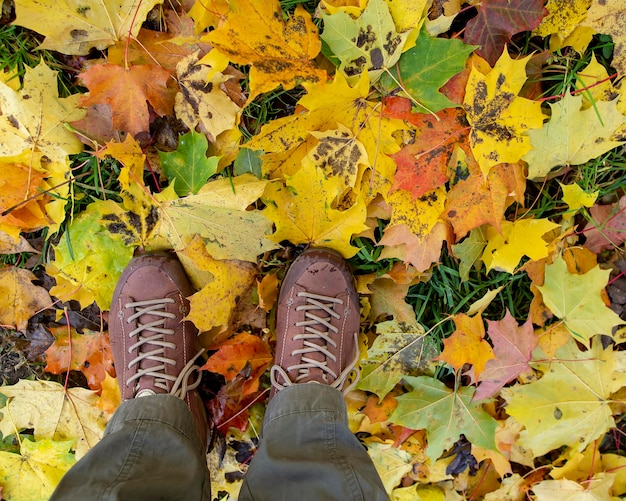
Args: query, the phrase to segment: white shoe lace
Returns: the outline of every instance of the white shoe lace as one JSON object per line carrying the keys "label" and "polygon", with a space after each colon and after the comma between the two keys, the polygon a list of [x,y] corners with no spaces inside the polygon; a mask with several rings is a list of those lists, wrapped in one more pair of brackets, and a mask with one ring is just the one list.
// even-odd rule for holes
{"label": "white shoe lace", "polygon": [[[360,374],[357,365],[359,360],[358,339],[358,332],[354,332],[354,341],[357,348],[353,359],[347,367],[337,374],[328,366],[327,359],[337,362],[337,358],[327,347],[337,348],[337,342],[331,338],[331,333],[337,334],[339,329],[331,324],[331,318],[338,319],[342,316],[333,309],[337,305],[342,306],[344,301],[332,297],[304,292],[300,292],[297,296],[306,298],[306,304],[297,307],[295,311],[305,311],[305,320],[295,324],[296,327],[304,327],[304,333],[295,335],[293,340],[303,340],[303,348],[295,350],[291,353],[291,356],[301,355],[299,364],[289,366],[286,370],[276,364],[271,368],[270,377],[272,386],[278,391],[309,378],[311,369],[318,369],[322,371],[322,378],[324,382],[346,394],[356,386]],[[321,353],[326,358],[321,361],[310,357],[315,353]],[[355,373],[355,378],[347,387],[343,388],[351,373]],[[297,370],[298,374],[293,382],[287,373]],[[285,383],[279,382],[277,378],[279,374]],[[322,345],[314,342],[322,340]],[[322,317],[324,313],[328,316]]]}
{"label": "white shoe lace", "polygon": [[[128,303],[123,305],[136,311],[126,319],[127,324],[137,320],[137,328],[128,333],[129,338],[137,337],[137,341],[127,349],[130,354],[136,349],[139,355],[129,362],[127,368],[129,369],[145,360],[159,363],[151,367],[138,368],[137,372],[127,379],[126,386],[144,377],[154,377],[154,386],[182,399],[184,399],[188,391],[195,389],[200,383],[200,376],[192,384],[188,384],[192,373],[198,370],[200,366],[193,364],[196,360],[205,350],[201,350],[183,367],[178,376],[170,375],[165,372],[167,365],[176,365],[176,361],[164,356],[166,348],[177,349],[176,344],[165,340],[165,336],[176,334],[174,330],[164,328],[165,320],[175,318],[176,314],[165,311],[166,305],[175,302],[170,297]],[[159,318],[147,324],[141,324],[138,320],[142,315],[151,315]],[[135,397],[147,396],[156,394],[154,390],[147,388],[139,391]],[[142,347],[149,344],[157,347],[147,352],[142,352]],[[141,334],[147,331],[153,334],[145,337]],[[168,381],[173,383],[171,389],[168,388]]]}

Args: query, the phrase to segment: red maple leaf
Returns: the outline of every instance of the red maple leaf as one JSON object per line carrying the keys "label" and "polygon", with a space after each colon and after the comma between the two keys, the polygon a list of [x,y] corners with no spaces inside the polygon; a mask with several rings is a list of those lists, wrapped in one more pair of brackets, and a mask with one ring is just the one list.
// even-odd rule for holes
{"label": "red maple leaf", "polygon": [[477,16],[470,20],[467,24],[464,36],[464,43],[481,46],[476,52],[485,59],[493,66],[503,51],[505,45],[510,42],[513,35],[525,31],[531,31],[537,27],[548,12],[543,5],[544,0],[518,0],[514,2],[507,0],[484,0],[479,4]]}

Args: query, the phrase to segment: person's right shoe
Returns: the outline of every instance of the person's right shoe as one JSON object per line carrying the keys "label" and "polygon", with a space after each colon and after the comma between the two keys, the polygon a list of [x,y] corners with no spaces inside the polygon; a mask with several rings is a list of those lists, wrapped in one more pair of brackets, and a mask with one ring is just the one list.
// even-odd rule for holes
{"label": "person's right shoe", "polygon": [[[359,360],[358,337],[360,322],[360,308],[353,277],[342,257],[332,251],[321,249],[311,249],[304,252],[293,262],[282,283],[277,309],[276,328],[277,341],[274,365],[270,373],[272,385],[270,399],[279,391],[294,384],[311,382],[329,385],[345,393],[354,387],[358,379],[357,365]],[[348,385],[349,375],[356,371],[356,379]]]}

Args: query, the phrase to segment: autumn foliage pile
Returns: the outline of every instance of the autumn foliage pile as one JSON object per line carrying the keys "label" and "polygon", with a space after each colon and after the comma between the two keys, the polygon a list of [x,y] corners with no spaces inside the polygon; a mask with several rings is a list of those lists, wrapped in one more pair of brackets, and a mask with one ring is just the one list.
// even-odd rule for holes
{"label": "autumn foliage pile", "polygon": [[[63,67],[72,92],[59,93],[59,74],[43,62],[19,75],[9,67],[0,77],[0,252],[16,258],[0,270],[0,324],[24,333],[43,310],[56,310],[55,320],[70,319],[70,310],[99,308],[102,326],[79,332],[72,326],[47,326],[55,339],[46,354],[46,370],[62,381],[26,380],[2,388],[0,478],[4,499],[46,499],[65,471],[97,442],[120,399],[105,326],[117,278],[136,250],[174,249],[195,285],[189,317],[202,332],[199,341],[211,354],[202,369],[220,383],[204,394],[217,437],[209,461],[215,496],[234,500],[258,436],[268,385],[266,370],[272,362],[274,309],[281,277],[300,247],[317,246],[338,250],[354,266],[362,309],[361,381],[348,398],[351,429],[363,440],[393,500],[613,499],[626,493],[622,416],[626,383],[625,328],[605,289],[624,251],[626,202],[624,172],[610,163],[626,136],[626,103],[620,79],[626,72],[626,34],[621,3],[598,0],[323,0],[319,2],[264,0],[144,0],[96,1],[16,0],[12,25],[31,29]],[[452,296],[454,286],[467,292],[447,310],[418,292],[436,286],[438,273],[451,270],[458,281],[441,294]],[[54,279],[44,288],[27,265],[43,249],[37,276]],[[86,389],[70,385],[69,371],[83,372]],[[94,188],[86,191],[87,166],[95,166]],[[505,298],[526,296],[522,309]],[[499,285],[471,290],[482,281]]]}

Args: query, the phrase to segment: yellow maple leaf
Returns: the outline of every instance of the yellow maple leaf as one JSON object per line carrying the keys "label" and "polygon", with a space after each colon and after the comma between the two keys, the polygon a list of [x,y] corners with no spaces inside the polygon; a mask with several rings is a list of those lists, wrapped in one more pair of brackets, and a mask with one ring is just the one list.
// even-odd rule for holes
{"label": "yellow maple leaf", "polygon": [[240,300],[246,300],[245,292],[255,283],[256,269],[251,263],[234,260],[217,260],[211,257],[203,245],[198,246],[198,239],[185,251],[185,256],[193,261],[194,266],[211,276],[208,282],[201,290],[190,297],[190,312],[187,319],[192,321],[200,331],[208,331],[215,327],[227,326],[234,310]]}
{"label": "yellow maple leaf", "polygon": [[54,0],[15,0],[16,18],[14,23],[32,30],[47,37],[39,48],[52,50],[71,55],[86,55],[92,48],[103,49],[128,36],[136,36],[151,9],[164,0],[103,0],[87,3],[82,0],[65,0],[61,2]]}
{"label": "yellow maple leaf", "polygon": [[358,197],[354,205],[343,211],[335,210],[332,205],[339,181],[337,178],[326,178],[321,170],[306,164],[295,174],[287,179],[286,186],[279,182],[272,182],[267,185],[263,198],[267,205],[264,214],[276,224],[276,232],[269,237],[276,242],[287,240],[294,244],[308,244],[314,246],[331,248],[339,252],[346,258],[352,257],[359,250],[350,244],[351,236],[366,229],[366,207],[362,197]]}
{"label": "yellow maple leaf", "polygon": [[563,192],[562,200],[568,205],[569,210],[564,215],[564,219],[569,219],[575,215],[575,214],[580,208],[585,207],[590,208],[595,204],[599,191],[597,190],[591,193],[584,192],[578,184],[574,183],[570,185],[564,185],[559,183]]}
{"label": "yellow maple leaf", "polygon": [[540,24],[532,33],[542,37],[550,36],[551,50],[557,50],[560,46],[564,46],[563,42],[571,36],[579,25],[585,19],[587,11],[593,0],[548,0],[546,6],[548,11],[548,15],[544,17]]}
{"label": "yellow maple leaf", "polygon": [[502,163],[517,163],[531,148],[530,139],[523,133],[527,130],[542,127],[544,116],[541,111],[541,103],[517,96],[526,80],[525,66],[531,56],[513,61],[505,49],[492,70],[484,74],[474,64],[466,86],[466,93],[463,105],[467,114],[467,119],[471,127],[470,136],[470,147],[485,177],[492,166]]}
{"label": "yellow maple leaf", "polygon": [[84,117],[85,111],[77,108],[80,94],[76,94],[65,98],[58,97],[57,72],[52,70],[42,61],[36,68],[26,68],[23,88],[17,92],[4,83],[0,82],[0,134],[2,138],[0,145],[0,156],[9,156],[18,155],[25,150],[40,151],[53,161],[64,162],[68,155],[82,152],[82,143],[74,134],[65,128],[65,124]]}
{"label": "yellow maple leaf", "polygon": [[501,225],[501,233],[489,225],[485,231],[487,243],[481,258],[488,270],[497,269],[503,270],[512,274],[523,256],[527,256],[533,260],[538,260],[548,256],[548,243],[542,237],[547,233],[559,227],[559,225],[547,219],[521,219],[514,222],[503,221]]}
{"label": "yellow maple leaf", "polygon": [[354,138],[364,145],[371,172],[368,178],[363,171],[357,177],[355,191],[364,193],[366,201],[372,200],[377,192],[386,193],[391,185],[391,181],[397,167],[391,156],[401,150],[393,135],[395,131],[405,128],[404,121],[382,117],[380,103],[366,100],[371,89],[366,71],[362,74],[360,79],[353,87],[349,85],[344,75],[338,71],[334,77],[333,81],[316,84],[303,84],[308,93],[299,100],[298,105],[304,107],[306,111],[272,121],[264,126],[259,134],[246,144],[249,149],[263,150],[265,154],[275,154],[273,168],[280,173],[282,169],[276,165],[284,162],[294,170],[285,174],[295,173],[294,160],[288,159],[290,155],[298,156],[297,161],[301,160],[314,144],[313,142],[301,149],[302,144],[310,140],[310,131],[322,131],[338,128],[340,124],[350,130]]}
{"label": "yellow maple leaf", "polygon": [[621,2],[606,2],[606,0],[593,0],[589,9],[585,20],[581,24],[591,27],[598,33],[607,34],[611,35],[614,45],[614,50],[611,65],[617,70],[620,75],[626,74],[626,31],[623,24],[624,6]]}
{"label": "yellow maple leaf", "polygon": [[367,155],[364,145],[354,137],[349,129],[341,124],[338,124],[338,128],[328,130],[324,132],[313,132],[309,133],[319,141],[316,145],[308,151],[303,161],[321,169],[327,177],[337,177],[340,181],[338,194],[342,194],[346,189],[355,188],[359,178],[363,171],[363,166],[369,166]]}
{"label": "yellow maple leaf", "polygon": [[38,278],[28,269],[9,266],[0,270],[0,324],[13,326],[20,330],[26,330],[28,319],[38,312],[51,306],[52,302],[48,292],[42,287],[34,285],[32,281]]}
{"label": "yellow maple leaf", "polygon": [[[518,445],[531,450],[536,457],[565,444],[580,452],[615,425],[610,406],[610,395],[626,383],[626,374],[621,369],[624,362],[624,353],[613,351],[611,346],[604,349],[601,342],[596,342],[589,351],[580,351],[572,338],[569,343],[556,351],[556,359],[548,363],[538,364],[538,368],[544,375],[537,381],[502,389],[501,394],[507,402],[506,412],[526,427],[519,437]],[[545,358],[540,352],[539,359]]]}
{"label": "yellow maple leaf", "polygon": [[129,134],[123,142],[111,141],[107,143],[105,148],[96,152],[96,156],[101,159],[110,156],[121,162],[123,166],[118,177],[121,186],[123,191],[129,190],[131,185],[136,184],[143,185],[143,174],[146,157],[137,141]]}
{"label": "yellow maple leaf", "polygon": [[260,181],[249,173],[229,179],[225,178],[211,181],[199,190],[198,194],[162,202],[158,209],[159,219],[158,234],[167,240],[175,250],[182,250],[188,245],[196,234],[203,238],[210,254],[217,259],[236,259],[254,262],[259,254],[277,247],[268,238],[268,234],[271,230],[271,223],[260,210],[245,210],[262,195],[267,181]]}
{"label": "yellow maple leaf", "polygon": [[175,99],[175,108],[176,116],[183,121],[189,129],[193,129],[200,123],[204,132],[208,134],[210,142],[214,142],[216,137],[223,132],[232,129],[236,126],[238,113],[240,109],[228,96],[221,86],[225,82],[232,78],[210,68],[198,62],[198,51],[196,53],[181,59],[176,68],[180,90]]}
{"label": "yellow maple leaf", "polygon": [[228,12],[228,0],[195,0],[194,4],[187,14],[194,20],[194,31],[196,35],[200,33],[209,27],[217,27],[220,23],[226,19]]}
{"label": "yellow maple leaf", "polygon": [[582,109],[582,96],[566,93],[562,100],[550,104],[552,115],[549,121],[539,129],[528,131],[527,135],[533,147],[522,157],[528,164],[528,179],[535,179],[547,176],[554,167],[572,165],[580,165],[624,143],[613,140],[613,136],[620,126],[626,123],[626,119],[617,108],[617,100],[609,101],[596,101],[593,108]]}
{"label": "yellow maple leaf", "polygon": [[595,54],[592,53],[590,63],[582,70],[576,73],[576,81],[575,86],[576,90],[582,94],[583,100],[582,110],[594,106],[596,101],[600,100],[605,101],[609,101],[613,100],[616,93],[616,90],[610,79],[606,68],[597,61]]}
{"label": "yellow maple leaf", "polygon": [[75,462],[75,455],[69,452],[74,442],[70,441],[57,441],[45,439],[34,442],[24,438],[20,443],[20,455],[0,450],[0,485],[2,489],[2,497],[8,500],[21,501],[47,501],[63,476]]}
{"label": "yellow maple leaf", "polygon": [[443,211],[446,198],[446,193],[445,188],[439,188],[426,193],[425,195],[414,200],[411,192],[404,190],[397,190],[387,195],[386,200],[388,204],[392,207],[392,217],[390,222],[390,226],[402,224],[406,224],[413,234],[424,237],[428,234],[439,220],[439,217]]}
{"label": "yellow maple leaf", "polygon": [[37,381],[21,380],[14,385],[1,387],[0,392],[9,399],[1,410],[0,431],[4,437],[25,429],[33,429],[36,440],[46,439],[61,440],[76,440],[76,456],[78,460],[100,440],[110,415],[101,410],[97,405],[99,398],[95,392],[82,388],[65,389],[62,385],[51,381]]}
{"label": "yellow maple leaf", "polygon": [[230,0],[227,21],[204,38],[236,64],[252,64],[250,72],[250,92],[248,103],[261,93],[271,91],[279,85],[288,90],[304,82],[319,82],[326,79],[326,71],[317,68],[312,61],[321,50],[321,42],[318,35],[318,31],[310,16],[300,4],[291,17],[284,21],[283,14],[278,0]]}

